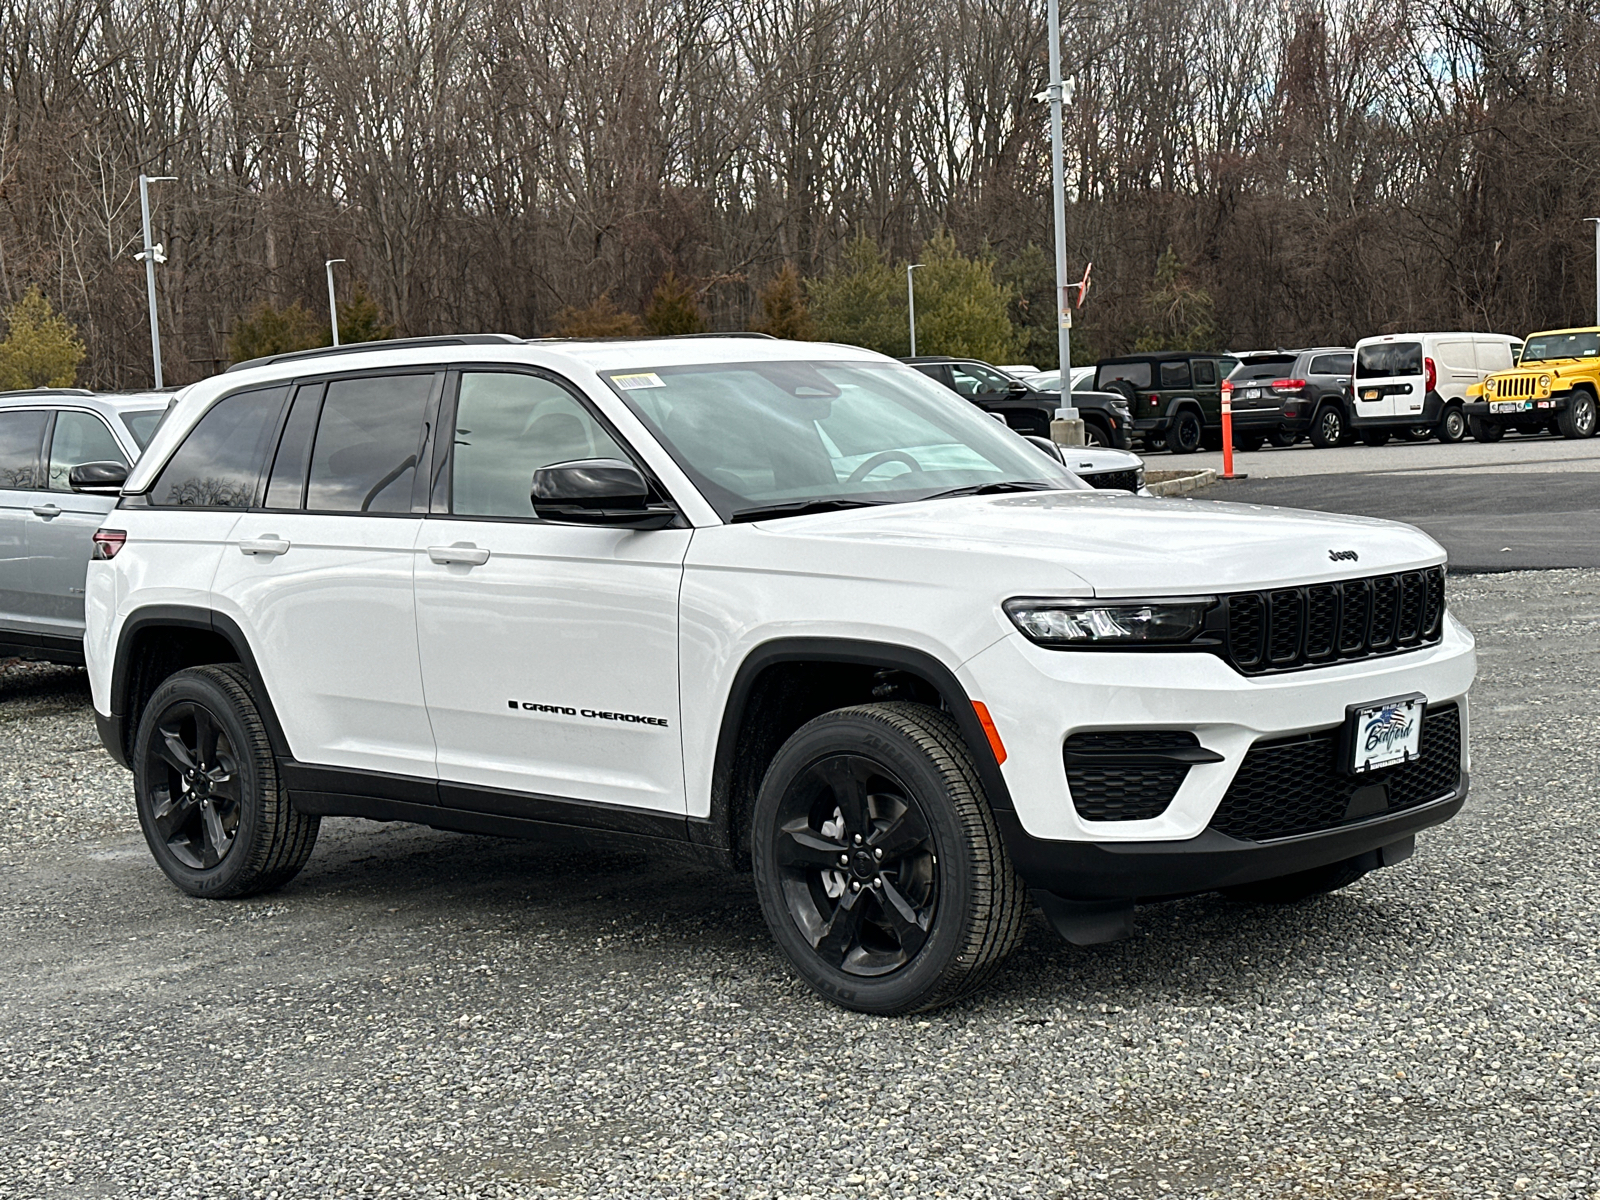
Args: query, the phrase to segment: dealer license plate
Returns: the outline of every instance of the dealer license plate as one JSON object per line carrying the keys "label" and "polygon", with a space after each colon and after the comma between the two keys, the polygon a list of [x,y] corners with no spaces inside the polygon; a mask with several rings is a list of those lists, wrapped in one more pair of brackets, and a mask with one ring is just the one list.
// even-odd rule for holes
{"label": "dealer license plate", "polygon": [[1350,770],[1356,775],[1406,762],[1419,757],[1425,696],[1414,694],[1366,706],[1354,706],[1351,711],[1350,744],[1351,749]]}
{"label": "dealer license plate", "polygon": [[1490,403],[1490,412],[1495,413],[1514,413],[1532,409],[1532,401],[1498,401]]}

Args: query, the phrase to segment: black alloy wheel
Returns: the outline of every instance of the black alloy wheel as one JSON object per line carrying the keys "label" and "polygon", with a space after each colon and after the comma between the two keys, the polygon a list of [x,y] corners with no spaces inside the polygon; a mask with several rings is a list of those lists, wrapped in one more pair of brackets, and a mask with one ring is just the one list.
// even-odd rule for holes
{"label": "black alloy wheel", "polygon": [[1580,439],[1595,436],[1597,422],[1597,408],[1594,394],[1585,390],[1576,390],[1571,395],[1566,408],[1557,415],[1558,428],[1563,437],[1570,439]]}
{"label": "black alloy wheel", "polygon": [[1318,410],[1313,420],[1309,433],[1309,438],[1314,447],[1321,449],[1331,448],[1340,444],[1346,433],[1342,414],[1335,404],[1327,404]]}
{"label": "black alloy wheel", "polygon": [[1090,446],[1109,447],[1111,443],[1110,436],[1104,427],[1096,421],[1085,420],[1084,425],[1085,443]]}
{"label": "black alloy wheel", "polygon": [[1452,403],[1446,410],[1438,425],[1436,433],[1439,441],[1446,444],[1460,443],[1465,437],[1467,430],[1466,418],[1460,406]]}
{"label": "black alloy wheel", "polygon": [[158,865],[175,885],[192,895],[213,898],[245,896],[279,887],[300,871],[315,845],[320,819],[295,812],[278,778],[274,754],[246,672],[236,664],[195,667],[174,674],[158,686],[142,710],[132,756],[136,805],[143,833]]}
{"label": "black alloy wheel", "polygon": [[949,1002],[981,986],[1020,940],[1026,908],[1025,890],[1010,864],[961,734],[947,714],[924,705],[894,702],[826,712],[796,732],[773,758],[752,813],[750,849],[758,898],[775,939],[801,978],[826,999],[860,1011],[888,1014],[920,1011]]}
{"label": "black alloy wheel", "polygon": [[1195,412],[1186,409],[1177,414],[1169,428],[1166,440],[1169,450],[1175,454],[1190,454],[1200,449],[1204,435],[1204,428],[1200,418]]}
{"label": "black alloy wheel", "polygon": [[1498,442],[1504,436],[1505,426],[1497,422],[1471,414],[1468,418],[1469,430],[1475,441],[1482,443],[1491,443]]}

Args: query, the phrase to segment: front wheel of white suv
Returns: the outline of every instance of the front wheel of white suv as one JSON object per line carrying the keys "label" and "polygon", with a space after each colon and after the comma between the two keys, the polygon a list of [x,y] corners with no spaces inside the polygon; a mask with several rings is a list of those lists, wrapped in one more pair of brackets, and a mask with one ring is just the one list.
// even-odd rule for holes
{"label": "front wheel of white suv", "polygon": [[894,702],[836,710],[807,723],[782,746],[768,769],[751,818],[751,850],[757,895],[773,935],[798,974],[823,997],[846,1008],[886,1015],[925,1011],[981,988],[1020,941],[1028,903],[987,804],[970,752],[949,715],[924,705]]}
{"label": "front wheel of white suv", "polygon": [[181,670],[160,684],[145,707],[135,739],[133,761],[136,806],[143,832],[158,865],[174,884],[191,895],[207,898],[241,897],[277,888],[297,874],[313,851],[320,819],[295,812],[278,778],[271,746],[245,670],[229,663]]}

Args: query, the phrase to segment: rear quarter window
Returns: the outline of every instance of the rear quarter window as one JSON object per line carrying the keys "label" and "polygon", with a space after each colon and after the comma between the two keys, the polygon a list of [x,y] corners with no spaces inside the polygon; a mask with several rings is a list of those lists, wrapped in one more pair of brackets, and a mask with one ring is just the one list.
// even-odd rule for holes
{"label": "rear quarter window", "polygon": [[1423,358],[1421,344],[1416,342],[1376,343],[1358,348],[1356,359],[1356,374],[1358,378],[1384,378],[1398,376],[1418,376],[1423,374]]}
{"label": "rear quarter window", "polygon": [[1348,353],[1320,355],[1313,358],[1308,368],[1308,373],[1314,375],[1347,376],[1351,374],[1353,363],[1353,355]]}
{"label": "rear quarter window", "polygon": [[1137,389],[1145,389],[1150,387],[1152,377],[1150,364],[1146,362],[1127,363],[1102,365],[1098,368],[1096,384],[1098,390],[1104,390],[1108,384],[1120,380],[1124,380]]}
{"label": "rear quarter window", "polygon": [[287,390],[286,385],[242,392],[223,398],[204,414],[160,472],[150,491],[150,503],[159,506],[208,508],[249,508],[254,500],[269,442],[276,429]]}

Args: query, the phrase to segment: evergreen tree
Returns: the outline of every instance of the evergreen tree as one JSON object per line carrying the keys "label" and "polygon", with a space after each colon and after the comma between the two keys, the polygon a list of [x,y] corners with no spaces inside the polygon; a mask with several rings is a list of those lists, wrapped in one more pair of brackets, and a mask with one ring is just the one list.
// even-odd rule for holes
{"label": "evergreen tree", "polygon": [[346,344],[390,339],[395,336],[395,327],[385,323],[383,310],[360,281],[355,284],[350,300],[338,303],[340,342]]}
{"label": "evergreen tree", "polygon": [[904,272],[884,257],[874,241],[862,235],[846,246],[841,263],[821,278],[807,282],[809,305],[819,340],[853,344],[891,355],[904,356],[909,350]]}
{"label": "evergreen tree", "polygon": [[86,349],[70,322],[54,311],[48,299],[37,286],[31,286],[21,299],[3,312],[7,335],[0,343],[0,390],[72,386]]}
{"label": "evergreen tree", "polygon": [[815,338],[815,327],[808,310],[804,285],[792,262],[785,261],[777,274],[760,292],[758,297],[764,317],[753,326],[753,331],[791,340],[811,340]]}
{"label": "evergreen tree", "polygon": [[604,293],[590,305],[563,308],[556,316],[557,336],[576,338],[623,337],[638,336],[644,332],[644,326],[636,315],[620,310],[611,299],[609,293]]}
{"label": "evergreen tree", "polygon": [[655,288],[651,302],[644,315],[644,326],[649,333],[660,336],[707,332],[709,326],[699,307],[693,288],[685,281],[679,279],[674,271],[669,270]]}
{"label": "evergreen tree", "polygon": [[1153,286],[1145,295],[1145,307],[1148,320],[1135,344],[1135,351],[1189,350],[1202,351],[1216,349],[1219,333],[1215,318],[1215,305],[1208,291],[1194,286],[1185,279],[1183,265],[1170,245],[1158,260]]}
{"label": "evergreen tree", "polygon": [[228,339],[227,348],[231,363],[237,363],[264,356],[314,348],[328,344],[331,339],[326,328],[297,301],[281,309],[264,300],[248,318],[237,320]]}
{"label": "evergreen tree", "polygon": [[943,230],[923,244],[921,258],[924,265],[915,275],[918,351],[972,358],[993,363],[1005,363],[1013,360],[1020,342],[1009,313],[1015,290],[995,280],[993,260],[987,257],[967,257],[961,254],[952,235]]}

